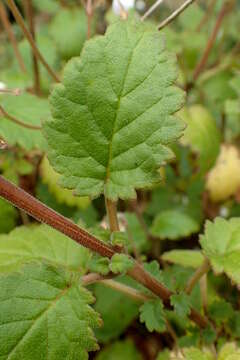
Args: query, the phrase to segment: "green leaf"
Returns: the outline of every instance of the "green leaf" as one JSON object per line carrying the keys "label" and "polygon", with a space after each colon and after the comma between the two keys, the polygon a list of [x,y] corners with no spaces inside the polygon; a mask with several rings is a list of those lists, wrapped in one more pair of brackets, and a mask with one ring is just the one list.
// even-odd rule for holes
{"label": "green leaf", "polygon": [[162,300],[161,302],[161,299],[151,300],[144,303],[140,308],[140,321],[145,324],[147,328],[150,332],[155,331],[160,332],[160,333],[165,331],[166,330],[165,317]]}
{"label": "green leaf", "polygon": [[195,232],[199,231],[199,224],[192,218],[188,214],[175,210],[168,210],[162,212],[156,216],[150,230],[153,235],[161,239],[165,239],[176,240],[183,237],[188,236]]}
{"label": "green leaf", "polygon": [[87,352],[99,349],[92,329],[101,325],[101,321],[99,316],[89,305],[95,300],[90,292],[81,286],[78,279],[74,279],[70,273],[66,272],[61,268],[56,268],[50,265],[44,264],[40,265],[34,264],[29,264],[19,273],[15,273],[5,276],[0,276],[0,351],[2,360],[17,360],[21,359],[28,360],[44,359],[55,360],[75,359],[88,360]]}
{"label": "green leaf", "polygon": [[185,357],[184,360],[214,360],[214,356],[212,355],[210,351],[202,351],[196,348],[191,348],[184,350],[184,352]]}
{"label": "green leaf", "polygon": [[[104,284],[99,283],[91,287],[96,298],[96,302],[94,306],[95,310],[100,314],[103,321],[103,326],[95,331],[96,336],[99,341],[105,343],[110,341],[110,340],[118,338],[138,315],[139,302],[136,301],[128,297],[124,294],[116,290],[112,289]],[[116,277],[116,281],[129,286],[134,286],[134,281],[126,276]]]}
{"label": "green leaf", "polygon": [[169,349],[168,351],[167,349],[159,353],[156,360],[170,360],[170,354]]}
{"label": "green leaf", "polygon": [[10,231],[15,227],[17,218],[17,212],[15,208],[3,199],[0,199],[0,233],[6,233]]}
{"label": "green leaf", "polygon": [[65,189],[59,186],[58,182],[60,175],[54,171],[54,170],[49,163],[48,158],[44,157],[40,165],[40,170],[42,177],[43,183],[47,183],[50,193],[54,194],[59,203],[63,203],[68,205],[69,206],[76,206],[81,209],[85,208],[89,205],[90,201],[88,197],[80,197],[74,196],[73,192],[71,190]]}
{"label": "green leaf", "polygon": [[239,283],[240,281],[240,269],[239,265],[240,261],[240,218],[231,218],[230,220],[226,220],[222,218],[216,218],[214,222],[207,221],[205,227],[205,234],[200,236],[200,242],[202,247],[205,254],[208,258],[213,268],[216,273],[220,273],[225,272],[234,282]]}
{"label": "green leaf", "polygon": [[162,254],[162,257],[161,255],[162,260],[167,261],[174,264],[180,265],[186,267],[191,267],[195,269],[196,269],[201,266],[204,260],[204,256],[202,255],[201,251],[195,250],[172,250]]}
{"label": "green leaf", "polygon": [[204,328],[202,332],[202,334],[203,342],[208,345],[212,344],[216,341],[217,337],[216,331],[214,330],[212,326],[207,326],[209,327]]}
{"label": "green leaf", "polygon": [[187,125],[184,135],[181,141],[184,145],[188,145],[198,154],[199,158],[199,164],[202,170],[205,171],[212,167],[219,153],[220,149],[220,134],[215,121],[211,114],[203,107],[199,105],[195,105],[188,108],[184,108],[179,114],[180,116]]}
{"label": "green leaf", "polygon": [[55,42],[58,50],[60,54],[63,59],[67,60],[75,56],[79,56],[84,43],[87,37],[87,18],[84,10],[74,7],[72,8],[64,8],[57,12],[50,25],[50,34]]}
{"label": "green leaf", "polygon": [[170,299],[171,305],[173,306],[176,313],[180,318],[186,319],[186,317],[190,314],[191,310],[190,308],[191,304],[190,299],[188,295],[182,292],[182,293],[172,295]]}
{"label": "green leaf", "polygon": [[138,219],[136,215],[137,214],[125,212],[124,214],[127,221],[127,232],[129,240],[129,244],[128,249],[130,251],[136,250],[140,253],[149,249],[150,245],[145,232]]}
{"label": "green leaf", "polygon": [[98,254],[93,254],[89,262],[88,263],[88,269],[92,272],[96,272],[103,275],[107,275],[109,272],[109,264],[110,260],[108,258],[99,256]]}
{"label": "green leaf", "polygon": [[[0,95],[0,104],[6,112],[27,124],[37,126],[41,126],[41,123],[51,117],[48,103],[46,99],[43,99],[27,93],[18,96]],[[42,150],[46,148],[46,142],[40,130],[36,130],[28,129],[13,122],[3,116],[4,117],[0,117],[0,134],[2,137],[8,144],[13,146],[18,145],[27,150],[36,149],[40,149]]]}
{"label": "green leaf", "polygon": [[100,352],[100,353],[96,358],[96,360],[126,360],[140,360],[143,358],[140,354],[132,341],[127,339],[127,340],[115,342]]}
{"label": "green leaf", "polygon": [[7,272],[19,269],[22,265],[24,263],[37,260],[41,261],[43,260],[65,267],[70,270],[83,273],[86,271],[87,263],[91,255],[88,250],[84,248],[66,236],[46,225],[45,225],[27,227],[23,226],[16,228],[8,235],[0,235],[0,272]]}
{"label": "green leaf", "polygon": [[64,187],[75,190],[76,194],[96,197],[104,192],[106,196],[112,200],[134,198],[136,194],[135,189],[149,187],[160,181],[159,166],[172,157],[172,153],[166,145],[176,140],[182,134],[183,124],[172,115],[183,105],[183,91],[172,86],[177,76],[175,58],[166,52],[163,40],[157,31],[151,31],[142,22],[128,21],[119,21],[108,27],[106,34],[95,38],[87,42],[83,50],[80,58],[76,58],[69,62],[64,71],[63,84],[57,85],[51,95],[52,112],[54,120],[45,123],[45,133],[50,148],[49,159],[56,171],[62,174],[61,182]]}
{"label": "green leaf", "polygon": [[124,273],[126,272],[134,266],[134,262],[132,258],[130,258],[130,256],[123,254],[114,254],[111,259],[111,261],[109,267],[112,272],[116,274],[119,273]]}
{"label": "green leaf", "polygon": [[219,325],[223,322],[225,322],[227,321],[233,316],[234,312],[232,305],[224,300],[218,300],[216,301],[215,301],[209,306],[208,313],[211,319],[214,320],[215,323]]}
{"label": "green leaf", "polygon": [[236,344],[232,342],[233,343],[226,343],[221,349],[218,356],[218,360],[238,360],[240,357],[240,350],[236,345]]}

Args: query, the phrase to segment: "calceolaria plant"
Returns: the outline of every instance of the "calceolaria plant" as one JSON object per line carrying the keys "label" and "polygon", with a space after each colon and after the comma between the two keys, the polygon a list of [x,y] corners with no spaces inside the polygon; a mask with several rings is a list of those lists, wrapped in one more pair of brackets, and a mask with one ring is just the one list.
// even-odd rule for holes
{"label": "calceolaria plant", "polygon": [[[0,148],[0,360],[83,360],[87,359],[166,360],[184,359],[189,360],[234,360],[240,358],[239,339],[240,314],[238,297],[240,278],[240,235],[238,165],[240,160],[237,139],[239,135],[239,61],[238,34],[224,22],[225,17],[237,22],[233,9],[238,6],[234,1],[220,1],[197,5],[188,0],[168,18],[157,26],[155,17],[150,21],[145,19],[155,11],[155,5],[141,16],[133,9],[127,13],[123,3],[115,14],[100,2],[88,0],[81,9],[77,1],[20,1],[6,0],[0,4],[0,19],[3,25],[4,59],[0,61]],[[220,86],[230,87],[228,96],[217,90],[216,99],[211,94]],[[222,55],[222,62],[211,53],[213,47]],[[223,25],[224,37],[218,41],[217,34]],[[14,61],[7,63],[14,51]],[[21,40],[20,29],[26,38]]]}

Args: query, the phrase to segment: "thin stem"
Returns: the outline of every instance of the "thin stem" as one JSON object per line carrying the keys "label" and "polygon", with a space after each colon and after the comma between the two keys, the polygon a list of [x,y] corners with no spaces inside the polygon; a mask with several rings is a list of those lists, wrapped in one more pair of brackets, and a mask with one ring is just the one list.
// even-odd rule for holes
{"label": "thin stem", "polygon": [[[24,0],[24,6],[27,19],[28,19],[29,29],[33,39],[35,42],[35,29],[34,16],[34,12],[32,4],[32,0]],[[34,89],[35,93],[39,95],[41,94],[40,85],[40,76],[39,69],[38,58],[32,49],[33,72],[34,76]]]}
{"label": "thin stem", "polygon": [[16,57],[20,67],[23,72],[26,73],[26,68],[22,57],[20,52],[18,48],[17,40],[16,39],[10,23],[8,19],[7,13],[4,5],[3,2],[0,2],[0,18],[4,28],[8,36],[13,48]]}
{"label": "thin stem", "polygon": [[[48,207],[23,190],[2,177],[0,175],[0,196],[14,205],[23,210],[38,221],[45,223],[51,226],[80,244],[81,245],[103,256],[110,258],[117,252],[113,247],[99,240],[89,233],[75,224],[71,221]],[[161,298],[166,306],[170,307],[170,297],[173,293],[163,285],[142,267],[139,263],[135,262],[134,267],[128,271],[128,275],[141,284],[148,288],[153,293]],[[199,326],[203,328],[209,325],[209,321],[195,310],[191,310],[190,318]]]}
{"label": "thin stem", "polygon": [[2,115],[5,117],[9,120],[25,128],[33,130],[41,130],[42,128],[41,126],[37,126],[29,124],[26,123],[9,114],[8,112],[4,110],[4,109],[0,104],[0,116],[2,112]]}
{"label": "thin stem", "polygon": [[119,227],[117,215],[117,207],[116,202],[114,202],[107,198],[105,198],[105,200],[107,212],[109,223],[110,231],[113,232],[121,230],[119,228]]}
{"label": "thin stem", "polygon": [[209,38],[202,56],[194,71],[193,76],[193,81],[196,81],[201,73],[204,69],[209,57],[211,51],[214,45],[217,36],[222,24],[224,18],[229,12],[232,7],[233,2],[227,1],[223,3],[223,5],[216,20],[216,22],[212,32]]}
{"label": "thin stem", "polygon": [[[82,284],[84,284],[86,286],[92,284],[101,280],[103,280],[111,278],[113,276],[112,274],[104,276],[100,274],[96,273],[89,273],[89,274],[82,276],[81,279]],[[115,274],[114,276],[116,276]]]}
{"label": "thin stem", "polygon": [[167,18],[163,21],[162,21],[158,27],[158,30],[160,30],[162,29],[170,23],[183,12],[186,8],[192,4],[195,0],[186,0],[182,5]]}
{"label": "thin stem", "polygon": [[42,55],[37,47],[31,34],[27,28],[25,24],[21,14],[15,4],[14,0],[7,0],[7,4],[13,14],[16,21],[22,30],[24,34],[29,42],[30,46],[31,46],[33,51],[36,56],[46,69],[48,72],[56,82],[60,82],[60,80],[56,73],[53,71]]}
{"label": "thin stem", "polygon": [[157,8],[164,0],[158,0],[142,15],[141,20],[143,21],[154,12]]}
{"label": "thin stem", "polygon": [[210,264],[208,260],[209,259],[205,259],[201,266],[200,266],[189,280],[185,290],[187,294],[190,294],[192,291],[194,287],[202,277],[205,274],[210,270]]}

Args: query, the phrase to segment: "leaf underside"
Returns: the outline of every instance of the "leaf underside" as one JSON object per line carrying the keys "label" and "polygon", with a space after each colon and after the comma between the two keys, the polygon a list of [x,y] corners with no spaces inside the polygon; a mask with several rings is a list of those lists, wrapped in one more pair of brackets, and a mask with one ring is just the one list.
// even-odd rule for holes
{"label": "leaf underside", "polygon": [[159,166],[165,161],[172,157],[172,153],[166,145],[176,140],[182,134],[183,124],[172,115],[183,105],[184,93],[173,85],[177,77],[176,61],[175,57],[166,52],[163,39],[157,31],[150,30],[141,23],[130,21],[119,21],[108,28],[106,35],[97,37],[87,42],[83,50],[80,58],[74,58],[67,65],[64,72],[63,83],[56,86],[50,98],[52,109],[53,120],[45,123],[44,132],[50,146],[49,159],[56,171],[62,174],[61,183],[64,187],[75,190],[76,194],[96,197],[103,193],[111,200],[132,198],[136,196],[135,189],[149,187],[160,181]]}

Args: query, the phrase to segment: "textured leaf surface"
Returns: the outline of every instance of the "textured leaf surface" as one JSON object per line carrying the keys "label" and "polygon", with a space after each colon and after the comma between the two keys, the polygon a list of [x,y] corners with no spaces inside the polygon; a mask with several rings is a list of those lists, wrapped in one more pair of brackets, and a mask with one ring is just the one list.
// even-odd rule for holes
{"label": "textured leaf surface", "polygon": [[187,125],[187,127],[181,140],[183,144],[190,145],[193,150],[198,154],[199,158],[199,163],[202,170],[208,170],[214,163],[217,157],[220,150],[220,134],[215,122],[210,113],[203,107],[199,105],[195,105],[184,109],[180,112],[180,116]]}
{"label": "textured leaf surface", "polygon": [[83,9],[75,8],[66,8],[57,12],[51,23],[50,28],[50,33],[53,39],[56,43],[58,50],[63,59],[67,60],[74,56],[79,56],[83,45],[87,37],[87,18],[85,13]]}
{"label": "textured leaf surface", "polygon": [[58,182],[60,175],[54,171],[54,170],[49,163],[48,158],[44,157],[41,163],[40,168],[41,173],[43,182],[47,184],[50,192],[55,195],[55,196],[59,203],[63,203],[68,205],[69,206],[76,206],[80,208],[85,208],[89,205],[90,201],[88,197],[80,197],[74,196],[72,191],[61,187],[58,184]]}
{"label": "textured leaf surface", "polygon": [[165,261],[167,261],[171,263],[181,265],[185,267],[191,267],[196,269],[201,266],[204,260],[204,258],[201,252],[196,250],[172,250],[162,254],[161,258]]}
{"label": "textured leaf surface", "polygon": [[190,234],[199,231],[199,224],[191,217],[189,215],[179,211],[171,210],[167,210],[169,211],[164,211],[157,215],[152,225],[151,229],[151,233],[156,236],[162,239],[167,239],[176,240],[185,236],[189,236]]}
{"label": "textured leaf surface", "polygon": [[98,347],[93,333],[92,328],[98,327],[101,323],[99,316],[89,305],[93,300],[92,294],[81,286],[78,279],[72,279],[71,274],[57,268],[45,264],[41,265],[31,264],[24,268],[23,272],[0,277],[0,285],[1,289],[0,298],[0,348],[1,360],[34,360],[38,359],[61,360],[83,360],[88,359],[87,351],[96,350]]}
{"label": "textured leaf surface", "polygon": [[112,344],[105,349],[97,356],[96,360],[125,360],[140,360],[143,358],[142,357],[135,346],[131,340],[127,340],[123,341],[119,341]]}
{"label": "textured leaf surface", "polygon": [[240,161],[239,151],[236,146],[230,145],[222,145],[220,153],[215,165],[208,175],[206,187],[209,192],[212,201],[221,201],[225,200],[231,196],[235,194],[240,187],[240,171],[239,173]]}
{"label": "textured leaf surface", "polygon": [[[41,126],[41,122],[48,120],[51,118],[48,101],[26,93],[19,96],[0,95],[0,105],[11,115],[24,122],[24,123],[36,126]],[[36,149],[46,149],[46,142],[40,130],[34,130],[25,128],[9,120],[4,117],[0,116],[0,134],[9,145],[18,145],[27,150]]]}
{"label": "textured leaf surface", "polygon": [[63,187],[74,189],[77,194],[95,197],[104,192],[108,198],[115,199],[119,197],[123,199],[136,197],[135,189],[151,186],[160,181],[159,167],[163,162],[172,157],[172,153],[166,145],[174,141],[180,136],[183,129],[182,123],[172,116],[181,106],[183,102],[183,92],[172,85],[177,77],[175,58],[166,52],[163,40],[157,31],[150,30],[141,23],[136,23],[130,20],[117,22],[109,27],[105,36],[101,36],[88,41],[83,50],[80,58],[76,58],[69,62],[65,69],[63,83],[56,86],[51,96],[52,112],[54,120],[45,124],[45,132],[50,148],[49,158],[55,170],[63,175],[61,179]]}
{"label": "textured leaf surface", "polygon": [[140,308],[140,321],[144,323],[150,332],[155,331],[162,332],[164,331],[166,327],[165,323],[165,319],[162,301],[159,299],[155,299],[157,300],[151,300],[144,303]]}
{"label": "textured leaf surface", "polygon": [[238,284],[240,281],[240,266],[239,268],[240,260],[240,218],[233,218],[229,220],[226,220],[222,218],[216,218],[214,222],[206,221],[205,231],[204,235],[201,235],[200,242],[205,254],[209,259],[214,270],[218,273],[224,272],[233,280]]}
{"label": "textured leaf surface", "polygon": [[86,271],[86,264],[90,257],[88,250],[82,247],[64,235],[46,225],[40,225],[33,227],[27,227],[23,226],[15,229],[9,235],[0,235],[0,272],[11,271],[17,269],[19,269],[22,264],[31,261],[38,260],[42,261],[43,260],[68,268],[70,270],[84,272]]}

